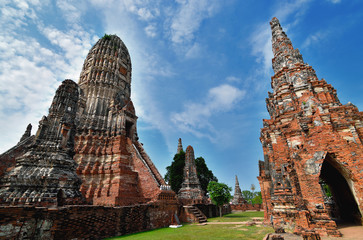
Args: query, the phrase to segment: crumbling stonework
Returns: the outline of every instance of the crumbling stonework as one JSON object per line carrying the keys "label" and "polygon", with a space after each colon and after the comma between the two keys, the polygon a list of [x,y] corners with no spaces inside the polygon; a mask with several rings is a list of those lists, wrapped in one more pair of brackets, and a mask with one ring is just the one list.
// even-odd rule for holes
{"label": "crumbling stonework", "polygon": [[[76,173],[76,164],[72,158],[74,154],[73,149],[74,145],[75,121],[79,93],[77,84],[70,80],[65,80],[58,89],[51,105],[48,116],[44,116],[39,123],[39,127],[33,142],[26,153],[17,158],[15,167],[1,179],[0,198],[0,203],[4,203],[14,205],[40,205],[44,206],[66,204],[74,204],[82,202],[82,196],[79,189],[81,183]],[[30,135],[30,128],[28,127],[26,135]],[[23,141],[30,136],[22,136]]]}
{"label": "crumbling stonework", "polygon": [[[363,154],[362,150],[363,130],[363,113],[358,111],[357,107],[350,103],[342,105],[337,96],[336,90],[323,79],[318,79],[313,68],[304,62],[298,49],[294,49],[290,40],[283,31],[277,18],[273,18],[270,23],[272,31],[272,46],[274,57],[272,61],[275,74],[271,79],[271,85],[274,93],[268,93],[266,103],[271,119],[264,119],[260,138],[263,148],[265,160],[259,162],[260,173],[258,178],[260,183],[266,222],[272,221],[275,229],[286,228],[292,228],[295,232],[303,235],[308,233],[324,235],[341,236],[332,217],[362,224],[363,200]],[[327,186],[332,194],[332,198],[325,193]]]}
{"label": "crumbling stonework", "polygon": [[201,188],[200,182],[198,178],[195,162],[194,152],[193,148],[189,145],[186,150],[185,156],[184,177],[183,181],[182,186],[178,193],[178,198],[180,202],[184,205],[200,203],[202,203],[204,199],[204,194],[202,189]]}

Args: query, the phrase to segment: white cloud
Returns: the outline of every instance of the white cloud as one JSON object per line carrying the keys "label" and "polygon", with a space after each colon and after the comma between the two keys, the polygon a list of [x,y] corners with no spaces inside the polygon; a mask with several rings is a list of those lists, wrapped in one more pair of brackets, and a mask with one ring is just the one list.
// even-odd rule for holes
{"label": "white cloud", "polygon": [[308,36],[304,42],[303,41],[302,47],[305,48],[309,47],[311,45],[321,41],[329,35],[330,31],[328,30],[322,30]]}
{"label": "white cloud", "polygon": [[235,82],[236,83],[241,82],[241,79],[237,77],[233,76],[229,76],[225,79],[229,82]]}
{"label": "white cloud", "polygon": [[187,51],[185,54],[185,57],[188,58],[196,58],[201,56],[202,54],[202,48],[199,43],[194,43]]}
{"label": "white cloud", "polygon": [[185,110],[180,113],[172,113],[171,118],[172,122],[182,131],[186,132],[190,132],[198,137],[207,137],[213,140],[212,135],[216,133],[216,131],[213,126],[210,122],[210,118],[214,115],[218,115],[220,113],[227,112],[234,108],[239,101],[245,96],[246,92],[228,84],[224,84],[210,89],[205,99],[198,103],[189,103],[185,105]]}
{"label": "white cloud", "polygon": [[[0,17],[3,28],[11,31],[0,31],[0,38],[0,85],[0,131],[3,137],[0,140],[0,152],[4,151],[13,146],[18,141],[29,122],[33,124],[33,134],[36,130],[41,116],[48,114],[48,110],[56,89],[65,78],[70,78],[77,82],[83,61],[94,40],[93,36],[80,28],[74,29],[72,27],[77,25],[72,24],[70,29],[62,31],[54,27],[49,26],[37,17],[37,11],[46,6],[42,6],[38,1],[16,1],[10,7],[11,14]],[[46,47],[33,37],[26,34],[22,34],[23,26],[30,26],[39,31],[35,33],[41,36],[42,34],[50,41],[51,45]]]}
{"label": "white cloud", "polygon": [[[80,3],[83,1],[65,0],[57,0],[56,3],[57,6],[62,12],[66,21],[71,23],[74,24],[80,21],[80,20],[82,13],[82,12],[80,8]],[[77,4],[78,6],[74,5]]]}
{"label": "white cloud", "polygon": [[35,20],[37,17],[35,13],[35,9],[40,9],[43,5],[47,3],[47,0],[42,3],[38,1],[30,1],[22,0],[24,1],[19,0],[15,1],[6,0],[4,1],[0,1],[0,25],[2,28],[2,32],[12,32],[17,28],[22,27],[27,25],[27,19],[31,19]]}
{"label": "white cloud", "polygon": [[177,44],[188,43],[194,39],[194,34],[199,28],[203,20],[212,16],[217,10],[218,6],[215,2],[211,2],[206,0],[179,0],[177,1],[180,5],[179,9],[176,14],[171,21],[171,41]]}
{"label": "white cloud", "polygon": [[157,33],[156,34],[156,29],[155,25],[150,24],[149,26],[148,24],[148,26],[144,28],[146,35],[153,38],[156,37]]}
{"label": "white cloud", "polygon": [[339,3],[342,1],[340,0],[327,0],[327,1],[332,3],[335,4]]}
{"label": "white cloud", "polygon": [[273,55],[271,43],[271,31],[267,24],[263,24],[265,25],[260,25],[257,29],[253,34],[250,41],[252,46],[252,55],[256,56],[256,61],[261,64],[262,64],[262,72],[263,76],[267,76],[271,75],[272,65],[271,61],[273,57]]}

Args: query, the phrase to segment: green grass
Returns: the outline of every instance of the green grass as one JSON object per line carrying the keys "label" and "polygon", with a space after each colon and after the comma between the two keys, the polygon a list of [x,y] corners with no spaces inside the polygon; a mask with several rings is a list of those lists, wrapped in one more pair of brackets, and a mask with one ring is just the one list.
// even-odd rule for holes
{"label": "green grass", "polygon": [[[237,224],[213,224],[208,225],[188,224],[184,224],[181,228],[174,229],[172,228],[163,228],[140,233],[137,233],[108,239],[138,240],[161,239],[185,240],[194,239],[200,239],[204,240],[215,239],[244,239],[248,240],[257,239],[261,239],[268,233],[273,232],[272,227],[258,226],[245,226]],[[226,215],[221,218],[226,219],[225,222],[235,222],[246,221],[254,217],[259,217],[262,215],[258,212],[244,212],[240,213],[235,213]],[[209,220],[215,220],[218,218],[208,219]]]}
{"label": "green grass", "polygon": [[249,221],[253,219],[251,218],[258,217],[264,217],[264,212],[262,211],[250,211],[246,212],[239,212],[228,214],[225,215],[221,217],[211,218],[208,219],[208,222],[236,222]]}

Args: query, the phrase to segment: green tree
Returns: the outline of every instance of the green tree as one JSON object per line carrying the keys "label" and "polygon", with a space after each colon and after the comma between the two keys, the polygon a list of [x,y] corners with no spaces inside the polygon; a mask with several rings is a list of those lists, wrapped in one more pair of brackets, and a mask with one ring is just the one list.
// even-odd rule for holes
{"label": "green tree", "polygon": [[198,178],[200,182],[202,190],[206,193],[209,182],[214,181],[214,182],[218,182],[218,181],[217,177],[215,177],[212,171],[208,169],[208,168],[203,157],[199,157],[195,159],[196,166]]}
{"label": "green tree", "polygon": [[[164,178],[177,194],[181,187],[183,181],[185,161],[185,152],[181,152],[175,155],[174,158],[170,166],[166,167],[167,172]],[[208,168],[203,157],[198,157],[195,161],[198,178],[201,184],[202,191],[207,192],[207,187],[209,182],[212,181],[218,182],[218,179],[214,176],[212,171],[208,169]]]}
{"label": "green tree", "polygon": [[248,190],[243,190],[242,193],[241,192],[243,198],[249,203],[251,203],[254,196],[252,192]]}
{"label": "green tree", "polygon": [[214,181],[210,181],[212,182],[209,182],[207,189],[210,195],[210,197],[213,203],[219,207],[220,215],[221,218],[222,214],[222,208],[223,204],[228,203],[231,198],[231,196],[230,192],[232,189],[232,188],[223,183],[219,183]]}
{"label": "green tree", "polygon": [[255,191],[254,196],[252,200],[252,204],[262,204],[262,196],[260,191],[257,192],[256,193]]}
{"label": "green tree", "polygon": [[181,185],[183,181],[183,174],[185,163],[185,153],[186,152],[182,151],[179,153],[175,154],[175,155],[171,164],[171,165],[166,168],[167,172],[165,176],[165,179],[171,187],[174,192],[177,193],[181,187]]}

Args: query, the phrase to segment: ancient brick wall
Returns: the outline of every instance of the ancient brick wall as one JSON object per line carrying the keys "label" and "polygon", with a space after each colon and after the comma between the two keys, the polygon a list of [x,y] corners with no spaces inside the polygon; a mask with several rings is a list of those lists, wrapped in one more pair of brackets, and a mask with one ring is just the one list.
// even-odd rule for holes
{"label": "ancient brick wall", "polygon": [[262,204],[251,204],[245,203],[247,204],[231,204],[230,207],[231,205],[231,210],[234,211],[244,211],[251,210],[260,211],[262,208]]}
{"label": "ancient brick wall", "polygon": [[167,203],[158,203],[141,205],[118,207],[90,206],[69,206],[57,208],[27,207],[0,207],[0,239],[65,239],[100,239],[108,237],[117,236],[164,227],[168,226],[171,223],[172,215],[177,212],[177,204]]}

